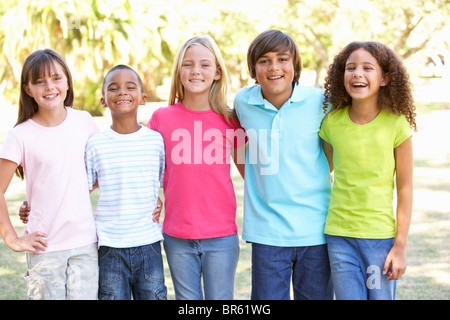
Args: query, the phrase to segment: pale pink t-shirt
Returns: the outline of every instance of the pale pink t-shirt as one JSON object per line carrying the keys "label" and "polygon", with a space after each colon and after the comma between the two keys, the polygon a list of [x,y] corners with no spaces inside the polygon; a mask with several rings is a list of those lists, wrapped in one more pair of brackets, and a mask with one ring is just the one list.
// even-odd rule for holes
{"label": "pale pink t-shirt", "polygon": [[48,247],[45,252],[58,251],[80,247],[97,242],[97,238],[94,220],[89,194],[84,158],[85,145],[89,137],[98,131],[97,126],[88,112],[66,108],[67,112],[66,119],[59,125],[52,127],[41,126],[31,119],[14,127],[8,135],[0,153],[0,158],[7,159],[23,166],[25,174],[26,188],[26,198],[29,203],[31,210],[25,232],[31,233],[41,231],[47,234]]}
{"label": "pale pink t-shirt", "polygon": [[232,122],[235,126],[228,124],[224,117],[211,110],[205,111],[194,111],[187,108],[179,102],[170,106],[160,108],[154,112],[149,122],[148,127],[161,133],[164,139],[166,156],[166,167],[164,179],[165,209],[163,225],[163,232],[174,237],[186,239],[200,239],[220,237],[237,234],[236,213],[236,201],[233,184],[230,175],[231,153],[235,147],[245,144],[245,133],[239,124],[237,120]]}

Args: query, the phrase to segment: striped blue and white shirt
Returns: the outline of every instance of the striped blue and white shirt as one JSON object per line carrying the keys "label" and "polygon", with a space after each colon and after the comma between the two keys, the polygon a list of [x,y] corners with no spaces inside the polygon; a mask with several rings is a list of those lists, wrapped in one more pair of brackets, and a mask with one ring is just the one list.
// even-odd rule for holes
{"label": "striped blue and white shirt", "polygon": [[165,158],[164,151],[164,142],[162,136],[157,132],[142,126],[137,132],[129,134],[120,134],[109,128],[105,131],[92,136],[87,143],[85,157],[89,186],[91,190],[95,182],[98,181],[100,192],[95,218],[97,233],[99,240],[98,245],[119,248],[126,248],[150,244],[163,239],[161,231],[161,225],[152,221],[152,214],[156,207],[159,189],[163,182]]}

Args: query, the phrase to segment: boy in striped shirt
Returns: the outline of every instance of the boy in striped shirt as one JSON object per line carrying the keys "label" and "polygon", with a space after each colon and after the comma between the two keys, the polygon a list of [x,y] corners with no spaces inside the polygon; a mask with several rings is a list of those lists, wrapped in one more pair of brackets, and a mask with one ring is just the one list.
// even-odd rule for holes
{"label": "boy in striped shirt", "polygon": [[100,192],[95,218],[99,243],[99,299],[118,299],[122,300],[135,299],[166,299],[167,291],[164,281],[164,276],[160,242],[163,239],[159,222],[159,214],[153,215],[157,205],[159,188],[163,181],[165,159],[163,138],[159,133],[139,124],[137,120],[137,108],[146,102],[142,81],[137,73],[128,66],[118,65],[107,73],[103,82],[101,103],[103,107],[108,107],[112,117],[112,126],[105,131],[92,136],[87,143],[85,157],[90,190],[94,188],[97,181]]}

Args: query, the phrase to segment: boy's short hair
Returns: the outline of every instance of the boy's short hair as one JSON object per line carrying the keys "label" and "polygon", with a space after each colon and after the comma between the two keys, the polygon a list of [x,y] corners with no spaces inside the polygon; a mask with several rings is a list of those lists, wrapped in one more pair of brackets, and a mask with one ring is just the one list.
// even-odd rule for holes
{"label": "boy's short hair", "polygon": [[294,74],[293,84],[298,83],[302,69],[301,57],[295,39],[290,35],[277,29],[270,29],[272,30],[267,30],[259,34],[252,42],[249,47],[247,54],[247,60],[250,76],[256,81],[256,77],[255,66],[258,59],[263,55],[269,52],[281,52],[290,51],[293,56]]}
{"label": "boy's short hair", "polygon": [[144,93],[144,88],[143,83],[138,73],[132,68],[126,65],[119,64],[119,65],[114,66],[113,68],[108,71],[104,77],[102,87],[102,93],[104,96],[104,87],[106,83],[107,76],[112,72],[116,70],[124,70],[122,69],[130,70],[135,73],[136,76],[138,80],[140,88],[142,93]]}

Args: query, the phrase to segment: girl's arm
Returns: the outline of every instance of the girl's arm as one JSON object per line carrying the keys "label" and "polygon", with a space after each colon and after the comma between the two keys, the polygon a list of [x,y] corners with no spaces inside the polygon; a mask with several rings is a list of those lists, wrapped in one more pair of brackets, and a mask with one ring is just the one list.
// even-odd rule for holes
{"label": "girl's arm", "polygon": [[6,244],[14,251],[27,251],[35,253],[39,250],[45,250],[46,242],[44,238],[46,235],[40,232],[35,233],[20,237],[19,238],[11,222],[6,203],[5,194],[8,187],[14,174],[17,164],[11,161],[3,159],[0,159],[0,233]]}
{"label": "girl's arm", "polygon": [[157,202],[157,206],[152,214],[153,218],[151,219],[155,222],[157,222],[159,223],[161,213],[163,204],[161,199],[158,196]]}
{"label": "girl's arm", "polygon": [[383,274],[388,273],[388,280],[398,280],[405,272],[407,264],[406,253],[407,239],[411,220],[413,195],[413,164],[412,141],[411,137],[406,140],[394,150],[396,165],[397,202],[397,233],[395,242],[393,247],[387,256],[383,271]]}

